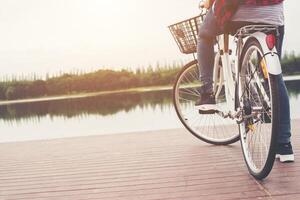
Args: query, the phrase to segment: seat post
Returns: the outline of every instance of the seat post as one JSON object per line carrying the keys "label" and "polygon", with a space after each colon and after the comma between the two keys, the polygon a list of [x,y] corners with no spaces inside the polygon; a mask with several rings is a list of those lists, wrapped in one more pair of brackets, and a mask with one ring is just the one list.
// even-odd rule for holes
{"label": "seat post", "polygon": [[229,34],[224,34],[224,53],[229,53]]}

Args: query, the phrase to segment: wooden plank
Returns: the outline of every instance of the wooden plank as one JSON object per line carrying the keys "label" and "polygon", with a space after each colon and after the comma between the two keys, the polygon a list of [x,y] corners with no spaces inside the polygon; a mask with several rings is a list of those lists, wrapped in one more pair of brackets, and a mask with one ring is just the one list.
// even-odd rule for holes
{"label": "wooden plank", "polygon": [[[242,155],[239,143],[228,146],[213,146],[200,141],[183,129],[175,129],[171,130],[114,135],[94,136],[52,140],[20,142],[0,144],[0,199],[128,199],[132,200],[139,199],[147,200],[162,199],[242,199],[300,199],[300,166],[298,162],[287,164],[276,163],[270,176],[265,181],[256,181],[248,174]],[[294,120],[293,125],[293,141],[296,159],[300,159],[300,136],[296,134],[300,129],[300,120]]]}

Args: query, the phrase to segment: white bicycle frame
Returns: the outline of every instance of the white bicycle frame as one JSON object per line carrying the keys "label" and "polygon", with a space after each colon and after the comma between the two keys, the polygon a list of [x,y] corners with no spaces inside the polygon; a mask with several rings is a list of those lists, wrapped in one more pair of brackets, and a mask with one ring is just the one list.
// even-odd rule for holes
{"label": "white bicycle frame", "polygon": [[[222,111],[224,111],[232,116],[237,112],[235,101],[237,89],[241,90],[241,88],[236,86],[239,80],[239,59],[243,48],[243,44],[247,42],[248,39],[252,37],[256,39],[261,45],[268,72],[273,75],[278,75],[282,73],[280,61],[277,52],[276,47],[270,50],[267,45],[266,40],[267,35],[262,32],[254,32],[256,33],[249,34],[243,43],[243,39],[235,41],[237,43],[237,47],[235,55],[230,55],[232,51],[229,48],[229,35],[226,34],[218,36],[219,46],[219,50],[215,56],[214,77],[215,81],[219,75],[219,82],[216,84],[224,84],[225,87],[226,105],[224,108],[222,104]],[[214,92],[216,92],[216,100],[220,94],[222,87],[218,87],[218,90]],[[267,26],[261,25],[256,25],[252,26],[247,26],[243,28],[259,27],[263,28]],[[232,64],[234,61],[234,71],[236,75],[234,79],[233,74]],[[256,75],[255,80],[258,84],[262,84],[261,83]],[[218,64],[221,57],[222,67]],[[241,95],[242,91],[239,91],[240,96]],[[220,74],[216,72],[219,70]],[[262,95],[265,96],[267,99],[267,95]],[[241,99],[241,96],[237,97]]]}
{"label": "white bicycle frame", "polygon": [[[229,111],[233,111],[235,110],[234,106],[235,98],[235,81],[233,77],[233,73],[231,63],[232,65],[233,60],[231,60],[231,56],[230,55],[228,46],[229,42],[229,35],[222,35],[218,37],[219,44],[219,48],[220,48],[216,57],[216,59],[217,59],[221,58],[222,66],[221,70],[223,79],[223,82],[225,86],[225,95],[227,104],[225,105],[227,106],[226,110]],[[238,65],[236,65],[236,58],[234,58],[235,62],[235,72],[238,68]]]}

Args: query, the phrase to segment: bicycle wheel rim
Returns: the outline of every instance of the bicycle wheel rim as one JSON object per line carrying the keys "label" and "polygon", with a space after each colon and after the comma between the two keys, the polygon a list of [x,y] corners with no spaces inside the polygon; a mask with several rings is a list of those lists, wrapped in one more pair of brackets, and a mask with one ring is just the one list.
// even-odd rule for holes
{"label": "bicycle wheel rim", "polygon": [[[251,108],[251,114],[254,113],[255,108],[260,108],[260,112],[257,117],[250,118],[240,125],[241,143],[245,160],[251,174],[258,179],[264,179],[270,172],[274,163],[277,134],[279,127],[279,123],[278,116],[279,114],[277,96],[278,98],[278,87],[276,84],[275,77],[263,71],[262,61],[264,61],[263,55],[264,55],[259,44],[255,39],[251,43],[250,41],[242,58],[243,58],[240,79],[241,89],[242,95],[240,101],[246,107]],[[249,94],[243,97],[243,93],[247,93]],[[253,80],[252,77],[256,77],[254,82]],[[255,70],[252,66],[256,66]],[[247,106],[244,104],[251,104]],[[250,109],[244,109],[244,111]]]}

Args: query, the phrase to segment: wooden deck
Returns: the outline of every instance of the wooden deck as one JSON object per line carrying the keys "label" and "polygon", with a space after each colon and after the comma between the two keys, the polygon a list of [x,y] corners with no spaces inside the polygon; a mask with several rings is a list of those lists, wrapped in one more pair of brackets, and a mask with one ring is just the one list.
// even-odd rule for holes
{"label": "wooden deck", "polygon": [[121,200],[125,199],[132,200],[176,199],[180,200],[219,199],[300,199],[300,120],[295,120],[293,124],[293,143],[297,162],[288,164],[276,163],[270,176],[264,182],[258,182],[249,175],[244,163],[239,143],[229,146],[214,146],[206,144],[196,139],[184,129],[154,132],[99,136],[40,141],[0,144],[0,200],[17,199],[104,199]]}

